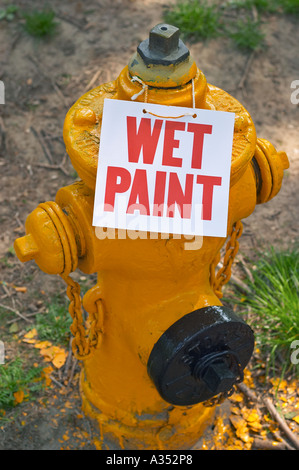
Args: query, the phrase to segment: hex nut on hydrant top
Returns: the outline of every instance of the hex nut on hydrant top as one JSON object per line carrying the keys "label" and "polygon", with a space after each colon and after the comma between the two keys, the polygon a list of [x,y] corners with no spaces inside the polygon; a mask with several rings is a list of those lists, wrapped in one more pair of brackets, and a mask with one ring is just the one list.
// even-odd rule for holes
{"label": "hex nut on hydrant top", "polygon": [[[205,75],[197,66],[185,44],[179,38],[179,30],[174,25],[160,24],[153,28],[116,79],[96,87],[79,98],[66,115],[63,132],[66,149],[80,180],[58,190],[55,200],[40,204],[26,219],[26,235],[16,240],[14,246],[18,258],[23,262],[34,260],[43,272],[60,276],[65,281],[70,302],[69,311],[72,317],[73,352],[81,365],[80,387],[83,410],[98,429],[97,447],[113,449],[190,449],[198,441],[213,418],[215,407],[232,393],[235,385],[243,379],[243,372],[249,361],[254,347],[254,334],[250,327],[221,302],[223,285],[229,281],[232,263],[237,253],[242,232],[242,220],[250,215],[258,204],[265,203],[277,195],[281,187],[284,170],[288,168],[288,157],[267,141],[257,137],[252,117],[239,102],[223,90],[207,82]],[[115,238],[97,236],[93,220],[99,149],[105,99],[131,102],[140,103],[197,110],[235,113],[230,166],[227,237],[203,236],[199,245],[189,249],[185,238],[157,233],[153,238],[148,231],[143,237],[130,237],[128,231],[114,229]],[[86,274],[97,273],[97,282],[81,299],[79,285],[70,275],[77,269]],[[223,246],[226,252],[219,270],[220,251]],[[88,314],[88,321],[84,316],[84,309]]]}

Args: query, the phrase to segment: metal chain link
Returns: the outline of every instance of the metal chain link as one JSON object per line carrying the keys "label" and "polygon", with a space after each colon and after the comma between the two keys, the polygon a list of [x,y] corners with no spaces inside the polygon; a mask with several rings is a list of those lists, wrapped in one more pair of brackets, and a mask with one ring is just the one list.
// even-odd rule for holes
{"label": "metal chain link", "polygon": [[230,390],[222,393],[202,403],[204,407],[213,407],[217,406],[221,404],[228,398],[233,395],[233,394],[235,391],[235,384]]}
{"label": "metal chain link", "polygon": [[62,279],[67,283],[67,295],[70,301],[69,306],[69,312],[73,320],[73,322],[70,328],[71,332],[74,336],[72,342],[72,350],[76,358],[80,360],[86,359],[90,354],[93,348],[97,346],[98,342],[99,330],[98,326],[99,318],[99,312],[90,313],[86,322],[84,319],[84,315],[80,293],[80,285],[69,276],[65,276],[61,275]]}
{"label": "metal chain link", "polygon": [[218,298],[222,298],[223,294],[222,292],[222,288],[229,280],[231,276],[231,268],[235,258],[239,249],[239,244],[238,240],[242,234],[243,230],[243,225],[241,221],[237,221],[233,226],[230,235],[230,237],[226,245],[224,258],[222,265],[215,275],[216,268],[220,261],[220,252],[219,252],[211,265],[210,272],[210,281],[214,291]]}

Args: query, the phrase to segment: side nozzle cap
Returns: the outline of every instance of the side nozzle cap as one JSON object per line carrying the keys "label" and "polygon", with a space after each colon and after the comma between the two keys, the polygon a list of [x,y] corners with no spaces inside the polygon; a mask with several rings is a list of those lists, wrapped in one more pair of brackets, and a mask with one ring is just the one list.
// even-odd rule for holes
{"label": "side nozzle cap", "polygon": [[14,245],[14,249],[16,254],[18,258],[21,262],[26,262],[31,260],[35,258],[38,253],[39,250],[37,245],[31,233],[28,234],[15,240]]}

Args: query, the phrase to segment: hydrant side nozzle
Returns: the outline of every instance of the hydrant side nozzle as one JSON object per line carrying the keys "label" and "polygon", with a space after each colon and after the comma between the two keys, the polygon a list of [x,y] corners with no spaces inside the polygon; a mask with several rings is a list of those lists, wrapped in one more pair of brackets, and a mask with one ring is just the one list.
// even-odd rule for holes
{"label": "hydrant side nozzle", "polygon": [[14,249],[16,254],[18,258],[21,262],[26,262],[34,259],[38,253],[39,249],[34,239],[33,235],[30,233],[26,235],[15,240],[14,245]]}
{"label": "hydrant side nozzle", "polygon": [[77,250],[75,237],[69,222],[66,216],[55,202],[49,202],[40,204],[27,218],[25,225],[26,231],[26,235],[15,240],[14,245],[16,254],[21,262],[26,262],[34,259],[41,270],[49,274],[61,274],[66,275],[75,270],[78,262]]}
{"label": "hydrant side nozzle", "polygon": [[280,151],[279,150],[278,155],[280,159],[282,164],[283,170],[287,170],[288,169],[290,165],[289,160],[286,153],[284,151]]}
{"label": "hydrant side nozzle", "polygon": [[285,152],[281,151],[278,152],[270,142],[264,139],[258,138],[254,155],[252,161],[257,180],[257,203],[259,204],[267,202],[277,195],[281,188],[283,176],[283,171],[289,168],[289,161]]}

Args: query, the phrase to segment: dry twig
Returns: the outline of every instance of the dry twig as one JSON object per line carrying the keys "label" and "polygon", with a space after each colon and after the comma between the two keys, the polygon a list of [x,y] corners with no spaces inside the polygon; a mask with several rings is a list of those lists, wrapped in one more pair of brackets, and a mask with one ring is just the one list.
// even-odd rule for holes
{"label": "dry twig", "polygon": [[64,165],[67,155],[68,154],[65,154],[61,163],[62,164],[56,165],[51,165],[40,163],[35,163],[35,167],[36,166],[48,169],[55,170],[59,170],[63,172],[66,176],[70,176],[66,169],[65,170]]}
{"label": "dry twig", "polygon": [[30,129],[33,133],[37,139],[41,146],[44,152],[44,153],[50,164],[53,164],[53,160],[52,155],[41,133],[36,129],[32,126],[31,125]]}
{"label": "dry twig", "polygon": [[97,70],[95,74],[94,74],[92,78],[86,86],[83,91],[83,94],[90,90],[92,88],[95,83],[99,78],[102,72],[102,70],[100,69],[98,70]]}
{"label": "dry twig", "polygon": [[270,399],[266,397],[267,398],[263,398],[263,402],[272,416],[278,424],[281,429],[292,443],[296,450],[299,450],[299,440],[295,434],[291,431],[284,418],[283,418],[275,407],[273,403]]}
{"label": "dry twig", "polygon": [[3,304],[0,304],[0,308],[1,307],[8,310],[13,312],[22,319],[27,322],[29,323],[33,322],[30,319],[20,313],[17,309],[9,307]]}
{"label": "dry twig", "polygon": [[255,51],[256,53],[255,49],[250,55],[246,64],[243,75],[242,76],[237,88],[239,89],[243,89],[251,67],[252,65],[253,60],[255,56]]}
{"label": "dry twig", "polygon": [[299,440],[295,434],[291,431],[284,418],[280,414],[275,407],[272,401],[267,397],[259,397],[253,392],[243,383],[237,385],[240,390],[252,401],[256,402],[261,401],[265,406],[279,426],[284,433],[292,444],[296,450],[299,450]]}
{"label": "dry twig", "polygon": [[[230,276],[231,281],[237,285],[242,291],[249,293],[251,293],[251,291],[249,287],[235,275],[233,274],[231,274],[231,278]],[[223,268],[223,264],[221,262],[219,263],[218,264],[219,268]]]}
{"label": "dry twig", "polygon": [[266,439],[259,438],[255,438],[253,442],[252,446],[254,449],[267,450],[294,450],[293,448],[291,449],[285,444],[287,443],[281,442],[281,443],[273,441]]}

